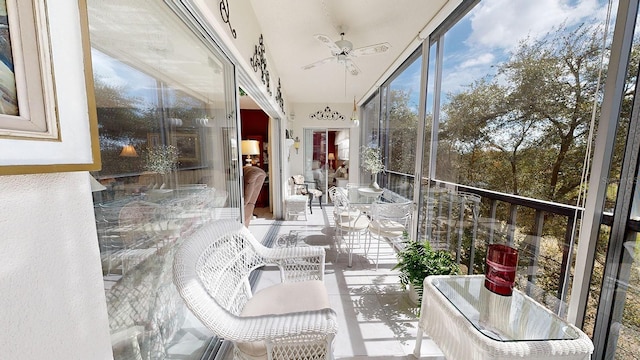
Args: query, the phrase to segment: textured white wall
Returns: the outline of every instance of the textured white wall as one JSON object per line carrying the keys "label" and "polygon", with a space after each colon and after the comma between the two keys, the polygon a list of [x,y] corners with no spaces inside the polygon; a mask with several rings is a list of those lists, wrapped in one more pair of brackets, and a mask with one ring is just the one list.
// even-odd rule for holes
{"label": "textured white wall", "polygon": [[91,360],[112,359],[111,349],[97,238],[94,222],[91,193],[87,172],[10,176],[0,176],[0,359],[66,359]]}

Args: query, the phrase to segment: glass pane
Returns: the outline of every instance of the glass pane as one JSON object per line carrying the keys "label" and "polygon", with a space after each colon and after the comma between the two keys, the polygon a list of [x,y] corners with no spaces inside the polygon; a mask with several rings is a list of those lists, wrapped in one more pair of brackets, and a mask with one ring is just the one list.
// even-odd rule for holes
{"label": "glass pane", "polygon": [[[362,136],[361,142],[362,146],[377,147],[379,143],[380,131],[379,133],[380,125],[380,93],[386,93],[386,90],[381,89],[363,105],[363,109],[362,112],[363,116],[361,136]],[[352,182],[359,183],[366,183],[370,182],[370,175],[364,171],[361,171],[360,175],[360,179],[352,179]]]}
{"label": "glass pane", "polygon": [[[435,117],[434,109],[437,109],[434,103],[436,76],[436,56],[438,43],[434,42],[429,49],[429,60],[427,74],[428,79],[426,92],[427,96],[425,116],[424,142],[422,156],[422,179],[430,179],[430,172],[433,167],[431,164],[432,160],[431,155],[434,142],[432,141]],[[431,185],[430,181],[421,182],[422,184],[421,195],[419,199],[418,224],[418,239],[427,239],[432,230],[432,226],[435,214],[432,210],[434,205],[435,199],[429,195],[433,192],[430,191]]]}
{"label": "glass pane", "polygon": [[385,172],[381,174],[384,180],[379,180],[384,187],[408,198],[413,198],[412,188],[415,170],[417,135],[419,108],[420,85],[422,58],[419,50],[406,62],[400,72],[396,74],[388,86],[388,94],[386,107],[387,111],[383,126],[380,133],[385,167]]}
{"label": "glass pane", "polygon": [[[606,179],[606,186],[603,223],[611,224],[610,220],[627,217],[627,214],[613,214],[618,202],[630,206],[628,227],[625,233],[614,232],[609,225],[602,224],[595,252],[593,275],[591,276],[589,296],[585,316],[585,331],[589,334],[596,332],[596,336],[602,336],[602,331],[606,331],[606,349],[603,358],[627,359],[636,359],[640,346],[638,336],[640,332],[640,311],[638,285],[638,220],[640,220],[640,210],[638,177],[623,178],[621,174],[629,169],[623,169],[625,156],[637,156],[638,149],[631,149],[635,154],[625,153],[625,148],[634,140],[629,134],[631,123],[637,121],[638,114],[634,114],[634,101],[638,101],[637,96],[637,77],[640,60],[640,40],[637,27],[633,40],[630,60],[627,67],[621,111],[617,120],[616,134],[609,175]],[[606,263],[611,260],[610,252],[621,244],[623,248],[621,257],[612,261],[620,264],[616,273],[604,273],[616,267]],[[619,185],[632,185],[636,188],[633,196],[618,196]],[[606,325],[604,319],[595,317],[606,313],[611,316]],[[617,287],[614,292],[604,291],[613,286]],[[612,237],[612,233],[618,233],[617,237]],[[626,166],[632,166],[629,161]]]}
{"label": "glass pane", "polygon": [[161,1],[128,2],[89,0],[88,6],[102,167],[100,171],[94,172],[94,201],[114,359],[200,359],[212,336],[186,309],[172,282],[172,261],[174,252],[182,237],[208,222],[223,218],[240,219],[240,191],[236,119],[232,100],[235,93],[232,65],[210,44],[205,44]]}
{"label": "glass pane", "polygon": [[[551,7],[537,3],[528,4],[525,16],[504,16],[508,14],[524,14],[517,4],[490,0],[482,0],[450,26],[432,35],[428,71],[427,117],[434,117],[425,139],[420,224],[420,233],[437,247],[449,249],[469,273],[483,273],[487,245],[495,242],[509,244],[520,252],[517,286],[561,316],[565,316],[569,295],[574,244],[580,209],[575,208],[581,189],[582,173],[593,110],[599,108],[603,78],[598,79],[603,47],[603,30],[612,24],[606,24],[607,3],[600,1],[586,5],[576,2]],[[604,47],[605,54],[610,40],[610,32]]]}
{"label": "glass pane", "polygon": [[[315,130],[305,129],[305,141],[304,146],[305,152],[304,164],[305,162],[304,175],[305,181],[308,183],[310,188],[319,189],[324,194],[328,193],[326,192],[328,181],[328,167],[329,165],[327,152],[328,146],[328,135],[326,130]],[[329,197],[325,197],[325,201]]]}
{"label": "glass pane", "polygon": [[612,336],[617,337],[615,356],[616,359],[636,359],[640,346],[640,316],[639,318],[640,307],[640,236],[635,232],[624,244],[624,250],[620,283],[621,288],[626,292],[626,297],[618,301],[621,303],[615,305],[623,310],[621,321],[612,328]]}

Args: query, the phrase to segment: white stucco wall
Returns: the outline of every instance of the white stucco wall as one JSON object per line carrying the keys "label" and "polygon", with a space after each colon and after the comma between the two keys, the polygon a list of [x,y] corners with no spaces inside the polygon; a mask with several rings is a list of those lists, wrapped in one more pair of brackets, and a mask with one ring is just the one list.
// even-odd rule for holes
{"label": "white stucco wall", "polygon": [[74,172],[37,175],[0,176],[0,281],[0,359],[34,359],[89,360],[112,359],[99,253],[92,206],[92,200],[87,172]]}

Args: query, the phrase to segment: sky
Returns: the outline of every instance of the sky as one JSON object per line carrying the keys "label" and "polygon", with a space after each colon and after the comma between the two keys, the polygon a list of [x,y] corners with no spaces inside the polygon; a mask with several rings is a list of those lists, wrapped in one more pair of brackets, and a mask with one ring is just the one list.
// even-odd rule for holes
{"label": "sky", "polygon": [[[570,27],[593,22],[595,18],[600,25],[605,23],[608,5],[604,0],[482,0],[451,29],[445,34],[442,91],[446,93],[455,93],[477,80],[494,72],[494,66],[508,59],[510,52],[514,50],[520,40],[528,36],[532,39],[539,39],[554,28],[564,23]],[[395,79],[391,86],[411,92],[410,104],[417,112],[420,82],[420,65],[417,61]],[[611,29],[614,21],[617,1],[611,11]],[[428,99],[429,105],[432,100],[431,95]]]}

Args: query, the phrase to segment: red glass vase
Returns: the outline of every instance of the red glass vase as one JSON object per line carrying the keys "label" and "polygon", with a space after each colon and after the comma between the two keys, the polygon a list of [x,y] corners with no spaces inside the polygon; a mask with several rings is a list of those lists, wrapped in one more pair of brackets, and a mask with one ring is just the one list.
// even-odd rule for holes
{"label": "red glass vase", "polygon": [[502,295],[508,296],[512,295],[518,260],[518,251],[510,246],[499,244],[492,244],[488,246],[485,270],[485,287],[492,292]]}

